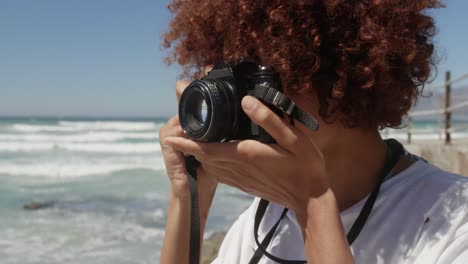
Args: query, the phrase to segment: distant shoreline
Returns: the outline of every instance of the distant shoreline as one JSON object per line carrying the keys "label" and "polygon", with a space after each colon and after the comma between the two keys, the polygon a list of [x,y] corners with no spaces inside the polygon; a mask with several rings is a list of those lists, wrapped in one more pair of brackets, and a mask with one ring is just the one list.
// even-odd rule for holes
{"label": "distant shoreline", "polygon": [[[59,120],[82,121],[116,121],[120,120],[133,121],[153,121],[168,120],[172,116],[44,116],[28,116],[20,115],[16,116],[12,115],[0,115],[0,120]],[[437,117],[421,117],[413,120],[415,122],[440,122],[441,118]],[[458,123],[468,123],[468,117],[464,116],[454,116],[452,121]],[[402,126],[405,126],[405,122],[402,122]]]}
{"label": "distant shoreline", "polygon": [[108,116],[8,116],[4,116],[0,115],[0,120],[29,120],[27,121],[34,120],[59,120],[82,121],[117,121],[121,120],[132,121],[154,121],[167,120],[171,117],[131,117],[133,116],[128,117]]}

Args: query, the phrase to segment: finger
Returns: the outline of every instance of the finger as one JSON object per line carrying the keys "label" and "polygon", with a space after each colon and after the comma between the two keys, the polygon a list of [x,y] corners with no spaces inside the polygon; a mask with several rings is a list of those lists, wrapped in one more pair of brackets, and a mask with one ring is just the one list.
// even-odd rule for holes
{"label": "finger", "polygon": [[181,154],[182,156],[182,152],[178,151],[169,145],[165,144],[165,138],[170,137],[185,137],[185,135],[181,129],[176,127],[175,127],[162,132],[160,132],[159,138],[160,142],[160,146],[163,153],[170,152],[177,152]]}
{"label": "finger", "polygon": [[[177,132],[175,133],[169,134],[168,133],[166,137],[169,136],[175,136],[187,138],[189,137],[184,133],[180,124],[179,118],[177,114],[176,116],[170,119],[167,124],[168,124],[168,126],[175,130],[172,130]],[[162,138],[161,136],[160,138]]]}
{"label": "finger", "polygon": [[225,184],[238,189],[245,192],[249,192],[249,190],[243,186],[240,182],[235,176],[239,174],[233,172],[233,170],[226,168],[221,168],[217,167],[207,164],[203,163],[201,167],[203,172],[207,175],[209,175],[215,177],[217,182]]}
{"label": "finger", "polygon": [[205,76],[208,75],[209,72],[213,69],[214,65],[206,65],[204,68],[204,74]]}
{"label": "finger", "polygon": [[187,137],[180,126],[175,126],[171,128],[166,136],[167,137],[180,137],[187,138]]}
{"label": "finger", "polygon": [[190,83],[189,81],[183,80],[178,80],[176,83],[176,93],[177,101],[179,104],[180,97],[182,93],[185,89]]}
{"label": "finger", "polygon": [[[234,142],[221,142],[204,143],[182,138],[169,137],[165,139],[164,143],[177,150],[186,154],[195,156],[199,161],[212,164],[224,162],[223,166],[235,166],[251,164],[252,160],[260,161],[269,160],[276,158],[282,158],[286,155],[289,155],[288,152],[274,144],[264,144],[258,141],[252,140],[246,140]],[[253,166],[256,163],[252,163]]]}
{"label": "finger", "polygon": [[255,98],[251,96],[245,96],[242,101],[242,106],[244,111],[252,121],[260,126],[264,129],[275,139],[278,144],[287,150],[295,152],[300,145],[301,139],[305,136],[297,128],[288,125],[288,123],[277,115],[270,109]]}
{"label": "finger", "polygon": [[224,161],[236,161],[237,153],[235,144],[223,143],[206,143],[198,142],[184,138],[178,137],[168,137],[164,140],[164,144],[168,145],[177,150],[188,155],[193,155],[199,160],[203,162]]}
{"label": "finger", "polygon": [[246,188],[233,179],[228,177],[224,177],[221,181],[220,178],[217,178],[218,182],[232,187],[249,194],[252,194],[253,191],[250,189]]}
{"label": "finger", "polygon": [[167,124],[170,126],[179,126],[180,124],[178,115],[177,115],[173,117],[168,120]]}
{"label": "finger", "polygon": [[217,177],[220,175],[224,175],[224,176],[228,177],[233,174],[232,173],[231,171],[225,168],[222,168],[218,167],[205,163],[201,163],[201,166],[198,167],[197,172],[199,171],[201,175],[206,175],[209,177],[213,177],[217,182]]}
{"label": "finger", "polygon": [[165,125],[159,129],[159,139],[162,140],[167,137],[174,136],[182,137],[186,137],[186,136],[181,127],[179,121],[178,116],[175,116],[170,119],[169,120],[166,125]]}
{"label": "finger", "polygon": [[[259,186],[257,185],[256,185],[251,182],[242,182],[234,176],[237,174],[227,172],[221,173],[221,172],[215,175],[214,175],[219,183],[225,184],[251,195],[258,196],[258,197],[262,196],[264,198],[268,196],[263,194],[257,190],[252,186]],[[277,197],[269,197],[268,201],[275,201],[275,198],[277,199]]]}
{"label": "finger", "polygon": [[166,166],[166,168],[168,175],[172,176],[173,179],[183,179],[183,175],[185,174],[185,168],[184,157],[183,153],[180,152],[166,145],[162,142],[160,144],[163,155],[164,162]]}
{"label": "finger", "polygon": [[208,159],[210,160],[198,160],[205,166],[209,166],[210,168],[214,168],[228,170],[232,170],[240,166],[231,162],[218,160]]}

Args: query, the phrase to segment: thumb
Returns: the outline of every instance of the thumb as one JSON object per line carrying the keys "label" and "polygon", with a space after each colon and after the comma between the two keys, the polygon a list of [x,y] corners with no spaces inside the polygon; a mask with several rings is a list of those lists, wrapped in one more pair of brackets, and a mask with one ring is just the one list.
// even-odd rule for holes
{"label": "thumb", "polygon": [[255,123],[260,126],[268,132],[276,141],[280,145],[287,149],[294,147],[296,143],[301,136],[301,132],[294,127],[289,126],[287,122],[275,113],[268,107],[262,103],[257,99],[251,96],[245,96],[242,101],[242,106],[244,111],[251,120]]}

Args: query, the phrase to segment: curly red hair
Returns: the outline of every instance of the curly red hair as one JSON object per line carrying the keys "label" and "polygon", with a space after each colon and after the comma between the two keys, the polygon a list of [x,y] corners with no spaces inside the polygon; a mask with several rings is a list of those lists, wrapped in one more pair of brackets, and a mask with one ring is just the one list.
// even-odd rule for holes
{"label": "curly red hair", "polygon": [[435,28],[433,18],[426,13],[427,9],[441,7],[439,0],[296,0],[292,1],[274,0],[174,0],[168,7],[175,16],[170,24],[170,29],[164,36],[164,47],[171,48],[172,52],[167,59],[168,63],[177,62],[184,67],[184,75],[198,78],[205,65],[215,64],[220,61],[235,62],[244,57],[256,59],[259,63],[272,66],[280,74],[284,87],[290,94],[305,93],[315,90],[319,100],[319,113],[326,120],[331,122],[337,119],[349,127],[398,127],[429,78],[434,67],[433,42]]}

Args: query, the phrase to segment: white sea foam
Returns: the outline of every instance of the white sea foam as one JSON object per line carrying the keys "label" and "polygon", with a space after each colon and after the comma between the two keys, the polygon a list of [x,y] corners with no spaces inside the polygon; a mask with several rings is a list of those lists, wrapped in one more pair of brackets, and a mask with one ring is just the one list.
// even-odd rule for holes
{"label": "white sea foam", "polygon": [[5,141],[14,141],[39,142],[108,142],[129,139],[155,140],[158,138],[158,134],[155,132],[145,132],[141,133],[129,132],[111,132],[93,131],[77,134],[55,134],[43,133],[35,134],[31,133],[25,134],[0,134],[0,142]]}
{"label": "white sea foam", "polygon": [[54,149],[55,144],[46,142],[44,143],[37,143],[15,142],[0,142],[0,152],[35,152],[46,151]]}
{"label": "white sea foam", "polygon": [[106,174],[112,174],[110,173],[126,170],[137,169],[160,170],[164,168],[162,160],[154,159],[141,160],[138,162],[130,162],[114,161],[110,160],[98,163],[94,162],[77,162],[55,161],[38,162],[27,164],[22,164],[0,163],[0,174],[30,176],[37,176],[57,178],[70,178],[88,176]]}
{"label": "white sea foam", "polygon": [[155,123],[151,122],[132,122],[110,121],[105,121],[85,122],[81,122],[61,121],[58,125],[65,127],[74,128],[80,130],[108,130],[131,131],[135,131],[154,130],[160,127],[160,124]]}
{"label": "white sea foam", "polygon": [[21,123],[12,125],[10,127],[13,131],[22,132],[66,132],[89,131],[110,131],[155,131],[163,125],[162,123],[146,122],[126,122],[106,121],[86,122],[82,122],[62,121],[55,125],[44,125],[22,124]]}
{"label": "white sea foam", "polygon": [[63,150],[80,152],[101,153],[119,153],[123,154],[128,153],[136,154],[155,153],[160,153],[161,151],[159,144],[155,143],[64,143],[42,142],[24,142],[13,141],[9,142],[0,142],[0,152],[32,152],[55,151]]}
{"label": "white sea foam", "polygon": [[11,126],[11,130],[18,132],[73,132],[78,130],[72,127],[65,127],[53,125],[39,125],[19,124],[15,124]]}
{"label": "white sea foam", "polygon": [[[164,229],[146,228],[134,223],[106,217],[98,217],[91,214],[73,214],[62,220],[49,215],[29,217],[29,221],[21,217],[18,221],[24,228],[7,228],[0,230],[0,253],[3,263],[109,263],[149,263],[156,258],[150,249],[154,247],[154,241],[162,241]],[[135,250],[139,246],[144,247],[145,251]],[[146,252],[142,256],[138,252]],[[41,219],[47,220],[41,224]]]}

